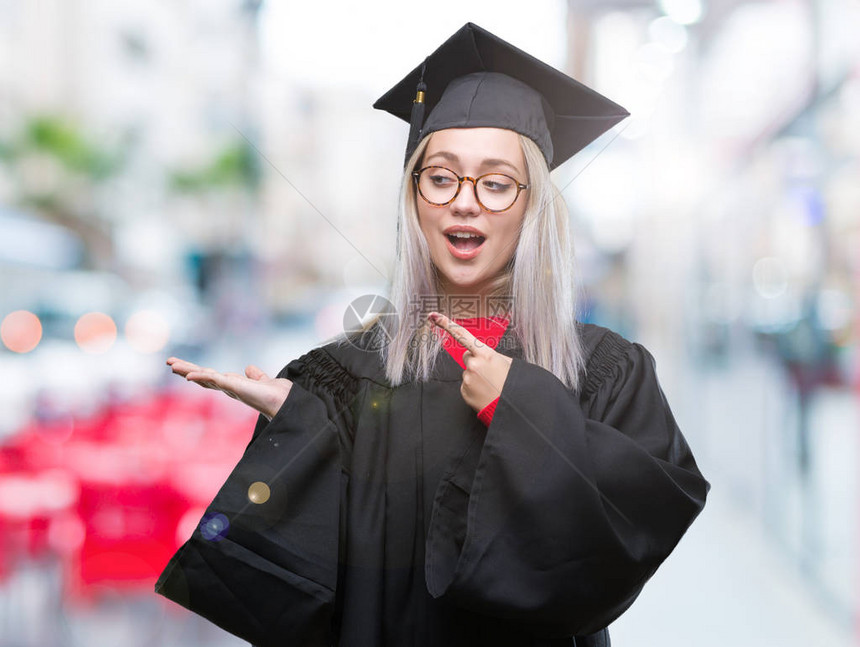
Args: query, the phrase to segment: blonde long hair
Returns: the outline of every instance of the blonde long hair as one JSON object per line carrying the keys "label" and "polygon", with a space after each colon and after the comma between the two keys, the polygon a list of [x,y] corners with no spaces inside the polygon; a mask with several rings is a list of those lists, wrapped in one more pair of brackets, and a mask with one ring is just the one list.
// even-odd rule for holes
{"label": "blonde long hair", "polygon": [[[529,178],[528,201],[513,258],[492,284],[487,296],[509,301],[509,325],[523,351],[523,359],[550,371],[572,390],[577,390],[585,373],[585,360],[576,321],[577,295],[574,260],[565,201],[552,183],[546,161],[537,145],[527,137],[519,135]],[[398,316],[377,318],[365,324],[365,331],[376,331],[375,348],[380,348],[387,379],[395,386],[411,380],[427,381],[442,349],[441,337],[427,320],[427,312],[440,308],[432,302],[443,294],[426,239],[419,225],[412,172],[421,161],[431,134],[422,140],[408,161],[401,184],[394,272],[389,285],[389,300]]]}

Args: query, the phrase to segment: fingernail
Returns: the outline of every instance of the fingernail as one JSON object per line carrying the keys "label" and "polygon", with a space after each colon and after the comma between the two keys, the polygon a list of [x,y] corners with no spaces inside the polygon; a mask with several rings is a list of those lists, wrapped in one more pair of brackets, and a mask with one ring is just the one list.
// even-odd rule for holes
{"label": "fingernail", "polygon": [[436,312],[431,312],[428,316],[428,317],[434,324],[438,320],[439,316]]}

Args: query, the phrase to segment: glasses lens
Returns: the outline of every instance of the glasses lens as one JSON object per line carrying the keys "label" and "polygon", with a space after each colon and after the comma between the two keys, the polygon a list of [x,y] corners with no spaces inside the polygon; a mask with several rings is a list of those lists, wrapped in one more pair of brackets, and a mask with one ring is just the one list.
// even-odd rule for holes
{"label": "glasses lens", "polygon": [[511,178],[505,175],[499,174],[493,174],[482,177],[477,184],[477,195],[479,200],[487,209],[495,211],[506,209],[512,205],[516,199],[518,192],[517,183]]}
{"label": "glasses lens", "polygon": [[419,177],[419,189],[423,197],[428,201],[432,203],[443,204],[449,202],[454,196],[457,190],[459,184],[457,176],[449,170],[441,167],[430,167],[423,170]]}

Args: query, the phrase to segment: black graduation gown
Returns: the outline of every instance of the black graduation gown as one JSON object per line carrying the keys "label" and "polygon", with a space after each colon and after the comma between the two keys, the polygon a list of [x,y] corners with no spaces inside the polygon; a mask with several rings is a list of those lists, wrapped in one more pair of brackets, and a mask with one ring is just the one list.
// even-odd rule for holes
{"label": "black graduation gown", "polygon": [[258,646],[455,647],[609,646],[607,626],[628,608],[704,506],[710,485],[702,476],[657,382],[654,360],[645,348],[604,328],[585,323],[580,328],[587,355],[587,376],[580,390],[572,393],[551,373],[522,359],[509,328],[498,351],[514,358],[490,427],[486,428],[460,396],[461,367],[444,351],[431,380],[390,387],[376,353],[353,345],[329,344],[289,363],[279,375],[295,382],[286,401],[271,422],[261,416],[247,449],[189,540],[177,551],[156,583],[156,591]]}

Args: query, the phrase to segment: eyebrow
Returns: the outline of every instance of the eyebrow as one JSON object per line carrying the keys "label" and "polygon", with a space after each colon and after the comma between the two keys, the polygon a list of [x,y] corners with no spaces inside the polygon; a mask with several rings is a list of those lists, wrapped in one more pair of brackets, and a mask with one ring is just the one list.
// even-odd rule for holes
{"label": "eyebrow", "polygon": [[[485,158],[480,165],[482,167],[506,166],[518,173],[521,173],[520,169],[510,162],[500,158]],[[459,158],[456,154],[446,151],[438,151],[427,157],[427,161],[435,157],[442,157],[453,162],[460,162]]]}

